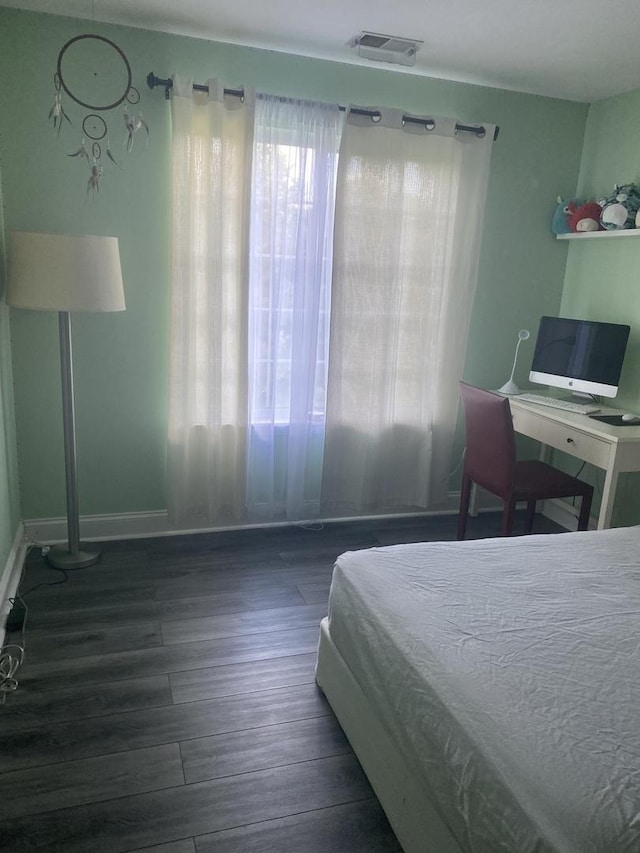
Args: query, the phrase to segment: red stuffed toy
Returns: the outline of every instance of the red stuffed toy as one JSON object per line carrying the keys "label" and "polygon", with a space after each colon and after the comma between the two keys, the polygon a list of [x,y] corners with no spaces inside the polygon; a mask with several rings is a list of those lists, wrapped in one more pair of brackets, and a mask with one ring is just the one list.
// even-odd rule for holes
{"label": "red stuffed toy", "polygon": [[567,220],[570,230],[575,233],[579,233],[597,231],[604,229],[600,222],[600,218],[602,210],[601,206],[595,201],[590,201],[575,207],[571,202],[568,206]]}

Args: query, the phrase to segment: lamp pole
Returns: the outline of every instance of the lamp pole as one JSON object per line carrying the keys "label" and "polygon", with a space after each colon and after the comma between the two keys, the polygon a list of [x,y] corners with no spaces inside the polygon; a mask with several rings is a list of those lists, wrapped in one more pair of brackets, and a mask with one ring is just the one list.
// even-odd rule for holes
{"label": "lamp pole", "polygon": [[80,549],[78,488],[77,484],[77,468],[73,371],[71,325],[71,314],[67,311],[59,311],[60,365],[61,371],[63,428],[65,464],[68,542],[67,549],[57,545],[48,552],[47,559],[50,564],[61,569],[85,568],[94,564],[99,560],[99,552]]}

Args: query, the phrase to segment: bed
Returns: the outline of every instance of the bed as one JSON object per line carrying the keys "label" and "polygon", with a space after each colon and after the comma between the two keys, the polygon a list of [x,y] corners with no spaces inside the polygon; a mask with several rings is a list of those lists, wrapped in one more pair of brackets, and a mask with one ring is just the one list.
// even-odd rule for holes
{"label": "bed", "polygon": [[341,723],[406,853],[638,853],[640,849],[640,526],[620,529],[487,540],[399,545],[344,553],[335,563],[327,617],[322,624],[315,677]]}

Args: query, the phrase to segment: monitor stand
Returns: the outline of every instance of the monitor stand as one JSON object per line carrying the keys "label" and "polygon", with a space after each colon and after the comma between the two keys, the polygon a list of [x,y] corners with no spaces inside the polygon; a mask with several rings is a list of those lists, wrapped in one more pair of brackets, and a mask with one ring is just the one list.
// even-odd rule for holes
{"label": "monitor stand", "polygon": [[575,390],[570,390],[570,396],[579,400],[585,400],[589,402],[594,402],[596,399],[596,395],[593,395],[586,392]]}

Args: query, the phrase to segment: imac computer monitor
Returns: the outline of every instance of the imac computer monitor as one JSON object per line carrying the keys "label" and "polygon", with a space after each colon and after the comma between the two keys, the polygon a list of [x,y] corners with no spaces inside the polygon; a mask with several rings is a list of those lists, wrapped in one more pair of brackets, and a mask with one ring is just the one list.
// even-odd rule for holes
{"label": "imac computer monitor", "polygon": [[630,329],[628,325],[555,317],[543,316],[540,321],[529,378],[532,382],[569,390],[575,393],[608,397],[616,396]]}

